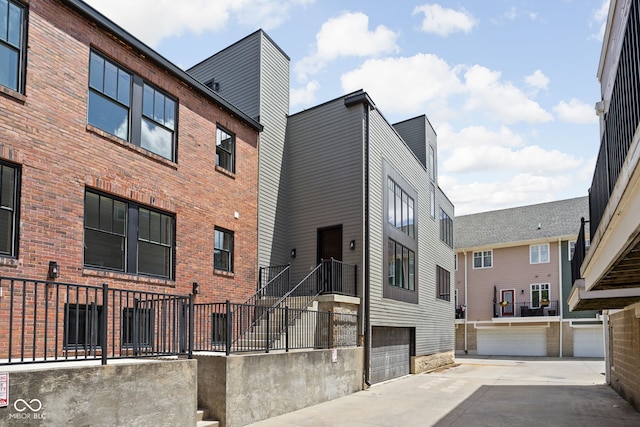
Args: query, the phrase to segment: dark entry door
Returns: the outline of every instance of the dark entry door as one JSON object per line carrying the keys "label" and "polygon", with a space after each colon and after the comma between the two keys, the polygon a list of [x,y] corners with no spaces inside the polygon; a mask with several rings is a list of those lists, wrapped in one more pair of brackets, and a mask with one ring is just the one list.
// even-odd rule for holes
{"label": "dark entry door", "polygon": [[342,275],[340,265],[331,260],[342,261],[342,225],[336,226],[318,229],[318,240],[317,261],[318,265],[322,262],[320,273],[319,291],[323,293],[340,293],[342,290]]}

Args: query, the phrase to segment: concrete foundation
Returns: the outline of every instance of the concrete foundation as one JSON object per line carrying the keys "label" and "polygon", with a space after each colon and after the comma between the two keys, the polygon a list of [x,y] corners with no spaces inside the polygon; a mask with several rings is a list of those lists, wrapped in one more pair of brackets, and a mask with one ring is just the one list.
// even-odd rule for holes
{"label": "concrete foundation", "polygon": [[452,364],[454,363],[454,351],[444,352],[430,355],[416,356],[411,357],[411,362],[410,373],[415,374],[430,371],[437,368]]}
{"label": "concrete foundation", "polygon": [[347,395],[362,390],[364,364],[363,347],[353,347],[328,350],[315,350],[284,353],[254,354],[225,356],[213,354],[198,354],[194,355],[198,362],[198,407],[205,410],[209,418],[219,420],[221,427],[238,427]]}
{"label": "concrete foundation", "polygon": [[196,384],[196,360],[181,359],[153,361],[146,360],[137,362],[121,361],[110,361],[109,365],[90,365],[95,362],[74,362],[0,367],[0,371],[9,375],[9,406],[0,408],[0,426],[165,426],[169,427],[195,425],[197,405]]}

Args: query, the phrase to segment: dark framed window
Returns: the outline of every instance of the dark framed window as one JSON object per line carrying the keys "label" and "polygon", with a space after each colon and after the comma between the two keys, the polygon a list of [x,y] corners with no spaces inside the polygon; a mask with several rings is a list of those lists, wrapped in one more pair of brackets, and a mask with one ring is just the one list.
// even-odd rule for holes
{"label": "dark framed window", "polygon": [[102,306],[99,306],[94,303],[87,304],[67,303],[64,308],[64,347],[81,347],[85,348],[90,347],[96,348],[100,345],[102,334]]}
{"label": "dark framed window", "polygon": [[415,236],[415,200],[405,192],[390,176],[387,180],[388,202],[388,222],[396,228],[413,239]]}
{"label": "dark framed window", "polygon": [[85,191],[85,202],[84,266],[119,271],[128,273],[149,275],[172,279],[175,248],[175,220],[173,216],[141,206],[134,202],[116,199],[106,195],[91,191]]}
{"label": "dark framed window", "polygon": [[437,298],[443,300],[450,301],[450,272],[447,270],[439,266],[436,266],[436,278]]}
{"label": "dark framed window", "polygon": [[415,252],[405,247],[392,239],[388,239],[388,248],[387,252],[388,260],[388,285],[396,287],[406,289],[410,291],[415,291]]}
{"label": "dark framed window", "polygon": [[216,165],[230,172],[235,173],[235,135],[234,135],[219,127],[218,126],[216,133]]}
{"label": "dark framed window", "polygon": [[214,269],[224,271],[233,272],[233,262],[234,240],[234,234],[233,232],[216,227],[214,233]]}
{"label": "dark framed window", "polygon": [[8,164],[0,161],[0,256],[17,257],[18,239],[17,235],[19,219],[18,219],[20,171],[19,167]]}
{"label": "dark framed window", "polygon": [[212,343],[217,344],[226,342],[227,332],[227,318],[226,314],[222,313],[212,313]]}
{"label": "dark framed window", "polygon": [[449,215],[440,207],[440,239],[450,247],[453,248],[453,221]]}
{"label": "dark framed window", "polygon": [[0,85],[4,86],[18,92],[24,92],[24,71],[25,57],[26,9],[21,3],[11,0],[0,0]]}
{"label": "dark framed window", "polygon": [[177,128],[177,102],[168,95],[144,81],[140,76],[133,74],[93,50],[90,55],[88,115],[87,119],[88,123],[102,130],[134,144],[146,150],[173,161],[175,160],[175,132]]}
{"label": "dark framed window", "polygon": [[152,345],[152,341],[154,325],[153,309],[149,308],[133,307],[123,308],[122,317],[122,345],[126,347],[148,347]]}

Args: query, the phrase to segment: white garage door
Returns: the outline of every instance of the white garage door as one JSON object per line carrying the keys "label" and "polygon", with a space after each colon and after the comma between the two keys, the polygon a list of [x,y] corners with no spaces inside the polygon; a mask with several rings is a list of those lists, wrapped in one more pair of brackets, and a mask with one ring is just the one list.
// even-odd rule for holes
{"label": "white garage door", "polygon": [[574,343],[573,347],[574,357],[604,357],[604,347],[603,330],[602,326],[591,328],[573,328],[573,339]]}
{"label": "white garage door", "polygon": [[547,356],[546,333],[546,329],[534,328],[496,328],[494,329],[479,329],[477,332],[477,355],[484,355],[530,356]]}

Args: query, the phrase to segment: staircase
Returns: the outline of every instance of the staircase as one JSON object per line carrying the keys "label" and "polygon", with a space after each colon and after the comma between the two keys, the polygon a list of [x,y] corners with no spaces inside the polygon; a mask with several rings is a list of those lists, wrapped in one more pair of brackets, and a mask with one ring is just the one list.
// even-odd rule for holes
{"label": "staircase", "polygon": [[202,410],[197,410],[196,420],[197,422],[196,426],[199,427],[219,427],[219,421],[214,421],[204,420],[204,411]]}

